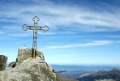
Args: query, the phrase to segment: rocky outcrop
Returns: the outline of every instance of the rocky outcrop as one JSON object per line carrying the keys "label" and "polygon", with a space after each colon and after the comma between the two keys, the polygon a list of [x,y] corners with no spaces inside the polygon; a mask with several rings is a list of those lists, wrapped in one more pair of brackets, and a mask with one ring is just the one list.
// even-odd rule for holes
{"label": "rocky outcrop", "polygon": [[19,65],[13,68],[9,68],[4,71],[3,70],[0,74],[0,78],[1,76],[2,81],[12,81],[10,80],[17,81],[55,81],[56,77],[56,75],[57,74],[53,73],[53,69],[51,68],[50,67],[47,63],[43,62],[38,62],[38,60],[37,62],[38,58],[34,59],[30,58],[26,60],[25,60]]}
{"label": "rocky outcrop", "polygon": [[4,71],[0,71],[0,81],[75,81],[77,80],[68,79],[57,76],[55,72],[54,74],[54,68],[53,70],[52,66],[49,65],[45,62],[43,53],[41,51],[37,51],[36,56],[36,58],[32,58],[32,49],[26,47],[23,47],[19,48],[18,52],[18,56],[16,61],[15,62],[11,62],[9,65],[9,67],[7,67]]}
{"label": "rocky outcrop", "polygon": [[0,71],[6,70],[5,69],[6,67],[7,57],[3,55],[0,55]]}
{"label": "rocky outcrop", "polygon": [[[15,62],[11,62],[5,71],[1,71],[0,74],[0,80],[3,81],[56,81],[56,75],[53,71],[53,68],[50,66],[45,62],[43,53],[41,51],[37,51],[36,54],[36,58],[32,58],[32,49],[30,48],[24,47],[22,47],[18,49],[18,56]],[[4,63],[6,62],[5,57],[1,57],[2,62],[4,59]]]}
{"label": "rocky outcrop", "polygon": [[[18,56],[16,60],[16,62],[21,63],[25,60],[31,58],[32,57],[32,53],[33,49],[32,48],[22,47],[18,49]],[[36,53],[36,57],[39,57],[41,60],[41,62],[44,62],[44,56],[42,52],[41,51],[37,51]]]}

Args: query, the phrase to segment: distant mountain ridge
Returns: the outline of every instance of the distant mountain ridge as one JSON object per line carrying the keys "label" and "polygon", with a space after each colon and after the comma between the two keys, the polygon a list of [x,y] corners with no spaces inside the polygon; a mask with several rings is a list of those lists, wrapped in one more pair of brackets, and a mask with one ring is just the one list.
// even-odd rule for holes
{"label": "distant mountain ridge", "polygon": [[91,71],[89,72],[93,71],[91,72],[96,72],[100,70],[104,70],[108,71],[114,68],[116,68],[120,69],[120,65],[52,65],[50,66],[54,67],[54,69],[59,71],[60,70],[76,71]]}
{"label": "distant mountain ridge", "polygon": [[117,79],[120,79],[120,70],[119,70],[115,68],[109,71],[100,71],[93,73],[88,73],[81,75],[80,76],[78,79],[80,81],[93,81],[105,79],[112,79],[116,81],[118,80],[119,81],[120,81],[120,80]]}
{"label": "distant mountain ridge", "polygon": [[95,73],[101,71],[105,70],[103,71],[109,71],[114,68],[116,68],[120,69],[120,65],[52,65],[56,71],[65,70],[67,70],[67,72],[60,73],[61,75],[68,78],[72,78],[77,79],[75,78],[80,78],[81,74],[83,77],[84,73],[85,75],[89,75],[91,73]]}

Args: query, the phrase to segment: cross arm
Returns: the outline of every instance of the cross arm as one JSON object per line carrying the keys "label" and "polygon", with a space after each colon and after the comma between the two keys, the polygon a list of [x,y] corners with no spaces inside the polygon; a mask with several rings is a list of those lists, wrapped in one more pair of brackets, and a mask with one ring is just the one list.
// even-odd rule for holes
{"label": "cross arm", "polygon": [[45,25],[44,27],[38,26],[37,30],[38,28],[38,30],[42,30],[46,32],[47,31],[50,29]]}
{"label": "cross arm", "polygon": [[34,26],[27,26],[27,24],[24,24],[22,27],[25,32],[27,29],[33,30],[34,28]]}

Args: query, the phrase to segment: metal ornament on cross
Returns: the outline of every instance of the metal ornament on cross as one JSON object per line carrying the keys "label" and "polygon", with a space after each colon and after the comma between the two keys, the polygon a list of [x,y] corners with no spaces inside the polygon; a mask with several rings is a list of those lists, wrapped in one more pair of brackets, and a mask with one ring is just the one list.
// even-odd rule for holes
{"label": "metal ornament on cross", "polygon": [[33,46],[32,57],[35,58],[36,57],[37,47],[37,30],[43,30],[45,32],[49,30],[49,28],[45,25],[44,27],[38,26],[38,21],[40,20],[36,15],[33,19],[34,23],[34,26],[27,26],[27,24],[24,24],[22,27],[24,31],[31,30],[33,30]]}

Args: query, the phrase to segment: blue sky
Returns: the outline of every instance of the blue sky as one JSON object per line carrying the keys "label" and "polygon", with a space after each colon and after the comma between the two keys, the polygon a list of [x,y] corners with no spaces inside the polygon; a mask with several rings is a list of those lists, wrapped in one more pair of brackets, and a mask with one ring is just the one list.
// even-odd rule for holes
{"label": "blue sky", "polygon": [[0,54],[3,54],[9,57],[8,62],[14,61],[16,59],[18,52],[18,48],[22,46],[26,46],[30,48],[32,47],[32,38],[33,34],[31,30],[25,31],[21,28],[25,24],[32,26],[33,22],[32,18],[37,15],[40,19],[39,24],[41,26],[47,25],[48,26],[50,30],[48,32],[38,31],[38,43],[37,47],[38,49],[43,51],[45,56],[46,61],[50,64],[120,64],[120,49],[119,51],[120,45],[120,1],[118,0],[0,0]]}

